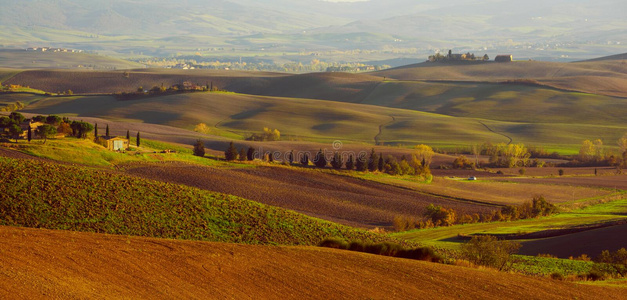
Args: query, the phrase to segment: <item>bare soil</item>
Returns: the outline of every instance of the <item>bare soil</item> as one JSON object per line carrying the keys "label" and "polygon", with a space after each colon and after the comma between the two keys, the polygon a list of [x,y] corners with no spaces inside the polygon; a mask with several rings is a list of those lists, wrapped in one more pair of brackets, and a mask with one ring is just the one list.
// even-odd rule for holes
{"label": "bare soil", "polygon": [[264,167],[233,169],[215,168],[177,163],[164,163],[162,164],[141,164],[125,166],[127,173],[145,178],[186,185],[238,196],[262,203],[290,209],[309,215],[352,226],[369,228],[376,227],[391,227],[394,217],[404,215],[416,217],[422,215],[426,206],[432,204],[453,208],[459,213],[482,213],[495,207],[447,199],[393,186],[352,178],[322,173],[314,170],[294,168]]}
{"label": "bare soil", "polygon": [[621,175],[585,176],[568,176],[544,178],[509,178],[506,180],[515,182],[528,183],[553,184],[563,185],[596,187],[627,190],[627,175],[623,174]]}
{"label": "bare soil", "polygon": [[342,250],[311,247],[292,247],[258,246],[185,241],[9,227],[0,227],[0,298],[7,299],[122,299],[306,299],[332,298],[337,299],[587,299],[627,299],[625,288],[592,286],[481,269],[475,269],[379,256]]}
{"label": "bare soil", "polygon": [[577,257],[585,253],[590,257],[596,257],[604,250],[615,251],[621,248],[627,248],[627,224],[626,224],[590,230],[554,237],[528,241],[522,242],[522,247],[518,254],[528,255],[547,254],[555,255],[560,258]]}

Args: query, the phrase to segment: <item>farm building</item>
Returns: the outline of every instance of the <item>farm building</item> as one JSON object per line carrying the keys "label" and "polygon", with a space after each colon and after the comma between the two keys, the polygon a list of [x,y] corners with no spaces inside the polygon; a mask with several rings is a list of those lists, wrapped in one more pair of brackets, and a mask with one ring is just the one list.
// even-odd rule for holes
{"label": "farm building", "polygon": [[512,62],[513,60],[513,55],[497,55],[495,58],[495,62]]}
{"label": "farm building", "polygon": [[128,148],[129,148],[129,140],[123,137],[115,137],[99,136],[97,140],[97,143],[112,151],[123,151]]}
{"label": "farm building", "polygon": [[30,120],[28,120],[26,121],[21,123],[20,125],[21,131],[22,129],[22,134],[20,134],[20,137],[26,139],[28,136],[28,128],[30,127],[33,133],[39,126],[44,125],[44,123],[42,122],[34,122]]}

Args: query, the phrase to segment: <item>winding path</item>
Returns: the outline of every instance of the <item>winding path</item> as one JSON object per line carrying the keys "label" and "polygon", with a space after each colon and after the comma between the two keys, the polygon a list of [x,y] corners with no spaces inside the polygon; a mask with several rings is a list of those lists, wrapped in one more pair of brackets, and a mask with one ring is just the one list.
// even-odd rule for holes
{"label": "winding path", "polygon": [[393,123],[397,121],[396,120],[394,116],[390,116],[392,119],[392,121],[379,125],[379,130],[378,134],[374,137],[375,145],[380,145],[379,142],[379,137],[382,133],[382,131],[383,127]]}
{"label": "winding path", "polygon": [[508,145],[512,143],[513,141],[513,139],[509,136],[505,134],[498,132],[495,131],[488,126],[484,123],[482,121],[478,121],[480,124],[487,128],[490,132],[506,137],[510,141],[506,144]]}

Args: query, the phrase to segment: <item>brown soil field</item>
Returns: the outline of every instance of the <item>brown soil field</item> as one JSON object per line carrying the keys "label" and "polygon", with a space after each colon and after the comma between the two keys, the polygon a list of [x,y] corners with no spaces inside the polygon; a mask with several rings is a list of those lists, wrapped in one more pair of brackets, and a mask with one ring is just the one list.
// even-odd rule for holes
{"label": "brown soil field", "polygon": [[624,175],[590,176],[569,176],[545,178],[509,178],[505,180],[516,182],[527,183],[555,184],[558,185],[581,186],[598,187],[612,189],[616,189],[627,190],[627,175],[623,174]]}
{"label": "brown soil field", "polygon": [[591,257],[596,257],[604,250],[616,251],[621,248],[627,248],[627,224],[613,226],[554,237],[527,241],[523,241],[519,254],[527,255],[548,254],[554,255],[560,258],[576,257],[585,254]]}
{"label": "brown soil field", "polygon": [[345,299],[555,299],[627,299],[625,288],[592,286],[481,269],[474,269],[315,247],[292,247],[258,246],[170,240],[10,227],[0,227],[0,277],[0,297],[6,299],[96,298],[155,299],[161,298],[212,299],[318,299],[322,298]]}
{"label": "brown soil field", "polygon": [[214,88],[232,90],[247,89],[266,85],[269,78],[280,76],[286,76],[286,74],[259,72],[193,70],[145,69],[129,70],[129,76],[125,78],[124,71],[91,71],[69,70],[26,70],[5,81],[4,84],[16,84],[54,93],[58,91],[64,91],[71,90],[75,93],[82,94],[106,94],[137,91],[138,87],[149,89],[155,86],[162,86],[169,87],[175,84],[181,84],[185,81],[190,81],[199,85],[213,84]]}
{"label": "brown soil field", "polygon": [[381,82],[382,78],[367,75],[343,73],[318,73],[295,75],[278,73],[212,70],[189,70],[148,69],[144,70],[130,70],[128,77],[123,76],[125,71],[88,71],[66,70],[30,70],[21,72],[7,80],[5,84],[16,84],[50,92],[64,91],[71,90],[77,94],[101,94],[125,92],[134,92],[140,87],[147,89],[162,85],[167,87],[187,81],[203,86],[208,84],[220,89],[241,93],[259,95],[289,97],[301,97],[315,99],[340,99],[344,102],[355,102],[366,97],[371,89]]}
{"label": "brown soil field", "polygon": [[[537,176],[541,177],[550,176],[559,176],[559,171],[561,168],[564,172],[564,176],[589,176],[594,175],[596,168],[598,175],[616,175],[616,167],[549,167],[538,168],[530,167],[526,167],[525,170],[525,176]],[[519,172],[520,168],[494,168],[490,171],[495,172],[501,171],[504,175],[511,176],[520,176]]]}
{"label": "brown soil field", "polygon": [[459,213],[481,213],[495,208],[490,206],[433,196],[402,188],[353,178],[327,174],[313,170],[295,168],[265,167],[230,169],[206,167],[177,163],[165,163],[163,164],[141,164],[124,166],[128,174],[156,180],[187,185],[238,196],[262,203],[289,209],[312,216],[352,226],[369,228],[376,227],[391,227],[394,217],[403,215],[416,217],[422,215],[428,203],[453,208]]}
{"label": "brown soil field", "polygon": [[464,179],[455,179],[436,177],[430,185],[421,185],[416,187],[418,190],[439,195],[453,197],[459,197],[472,200],[507,205],[518,205],[530,201],[535,197],[540,195],[546,198],[550,203],[558,203],[581,199],[603,196],[610,194],[612,192],[593,188],[575,186],[553,185],[544,184],[540,181],[532,182],[516,181],[516,183],[508,182],[497,182],[490,180],[484,182],[482,177],[477,177],[478,181],[471,181]]}

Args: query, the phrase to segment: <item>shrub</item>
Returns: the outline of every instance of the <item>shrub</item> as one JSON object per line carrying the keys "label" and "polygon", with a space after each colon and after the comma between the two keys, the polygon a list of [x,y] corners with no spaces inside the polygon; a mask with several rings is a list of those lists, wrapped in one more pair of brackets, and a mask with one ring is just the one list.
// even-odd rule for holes
{"label": "shrub", "polygon": [[454,224],[456,219],[454,210],[450,208],[448,209],[440,206],[436,206],[430,203],[426,208],[425,214],[424,215],[428,218],[437,226],[449,226]]}
{"label": "shrub", "polygon": [[563,169],[559,169],[558,172],[559,176],[563,176],[564,174],[564,170]]}
{"label": "shrub", "polygon": [[257,133],[252,135],[249,139],[249,140],[256,141],[279,141],[281,136],[280,132],[276,129],[272,129],[265,127],[264,127],[262,133],[258,134]]}
{"label": "shrub", "polygon": [[595,259],[595,263],[592,270],[605,273],[611,275],[627,276],[627,250],[624,248],[622,248],[613,253],[607,250],[602,251],[602,253]]}
{"label": "shrub", "polygon": [[324,240],[318,245],[321,247],[331,248],[340,249],[344,249],[344,250],[348,249],[348,244],[343,240],[335,238],[329,238]]}
{"label": "shrub", "polygon": [[468,242],[462,245],[461,250],[462,256],[466,259],[475,264],[491,267],[501,270],[507,269],[511,263],[511,255],[516,253],[521,246],[521,244],[513,241],[502,241],[493,236],[475,236]]}
{"label": "shrub", "polygon": [[193,155],[203,157],[205,156],[205,150],[203,142],[199,139],[198,139],[194,145],[193,151]]}
{"label": "shrub", "polygon": [[474,169],[475,167],[475,163],[471,161],[463,155],[459,155],[453,162],[453,168],[458,169]]}
{"label": "shrub", "polygon": [[554,205],[546,201],[544,197],[542,196],[537,196],[532,199],[532,217],[543,216],[547,216],[555,213],[558,212],[558,208]]}
{"label": "shrub", "polygon": [[554,280],[558,280],[562,281],[564,280],[564,276],[560,273],[556,272],[554,272],[549,276]]}
{"label": "shrub", "polygon": [[405,248],[401,245],[389,242],[373,244],[368,244],[356,241],[354,241],[347,245],[343,240],[335,239],[326,239],[319,244],[318,246],[338,249],[342,249],[359,252],[363,252],[378,255],[388,256],[402,258],[435,262],[441,262],[443,261],[442,257],[435,253],[433,249],[427,247],[423,247],[408,249]]}
{"label": "shrub", "polygon": [[395,230],[400,232],[410,230],[415,228],[416,222],[413,218],[408,217],[404,216],[396,216],[393,221],[394,226]]}

